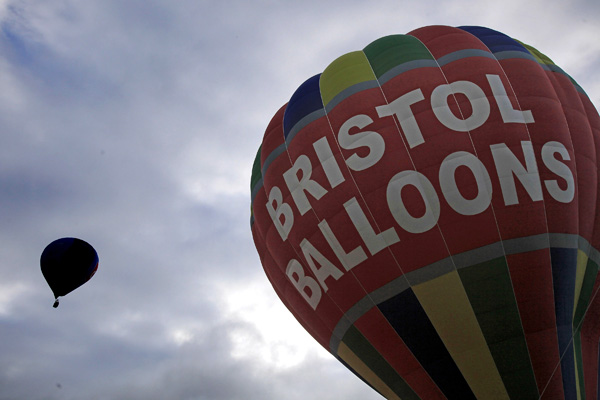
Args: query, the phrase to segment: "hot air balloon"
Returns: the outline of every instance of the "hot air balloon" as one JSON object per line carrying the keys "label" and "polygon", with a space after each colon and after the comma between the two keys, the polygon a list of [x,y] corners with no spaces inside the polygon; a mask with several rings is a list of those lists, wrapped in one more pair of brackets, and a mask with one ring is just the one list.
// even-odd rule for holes
{"label": "hot air balloon", "polygon": [[94,275],[97,270],[99,262],[98,254],[92,246],[86,242],[80,239],[68,237],[55,240],[46,247],[42,253],[40,263],[42,272],[55,297],[54,308],[58,307],[59,303],[58,297],[64,296],[84,284]]}
{"label": "hot air balloon", "polygon": [[356,375],[387,399],[597,399],[600,327],[599,267],[600,247],[598,164],[600,153],[600,117],[583,88],[539,50],[486,27],[427,26],[403,35],[384,36],[361,49],[338,57],[323,72],[305,81],[270,121],[255,160],[251,181],[253,238],[265,272],[282,302],[313,337]]}

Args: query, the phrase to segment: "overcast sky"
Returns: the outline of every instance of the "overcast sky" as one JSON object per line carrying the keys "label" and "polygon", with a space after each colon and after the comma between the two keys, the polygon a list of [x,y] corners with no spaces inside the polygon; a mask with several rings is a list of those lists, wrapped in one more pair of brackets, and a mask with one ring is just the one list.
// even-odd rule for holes
{"label": "overcast sky", "polygon": [[[547,1],[543,0],[466,1],[460,0],[362,1],[42,0],[0,0],[0,400],[107,399],[265,400],[328,399],[373,400],[381,398],[315,343],[280,303],[263,272],[250,232],[250,174],[254,157],[270,118],[304,80],[320,72],[339,55],[361,48],[383,35],[403,33],[428,24],[489,26],[542,50],[578,81],[598,108],[600,99],[600,4],[597,0]],[[39,269],[39,256],[50,241],[66,236],[81,237],[98,249],[100,269],[89,283],[61,299],[60,308],[52,309],[53,296]]]}

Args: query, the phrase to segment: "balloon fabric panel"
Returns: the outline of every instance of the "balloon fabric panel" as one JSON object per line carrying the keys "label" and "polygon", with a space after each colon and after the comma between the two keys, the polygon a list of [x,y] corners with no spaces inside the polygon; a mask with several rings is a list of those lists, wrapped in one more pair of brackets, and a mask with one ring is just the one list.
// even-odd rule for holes
{"label": "balloon fabric panel", "polygon": [[[471,70],[460,64],[470,59],[460,59],[458,54],[463,53],[468,55],[474,51],[470,48],[475,48],[477,57],[471,64],[473,68],[481,68],[491,72],[502,79],[505,72],[498,62],[477,40],[463,32],[448,28],[439,28],[446,32],[446,36],[436,35],[431,35],[431,30],[427,30],[427,35],[422,35],[423,30],[414,33],[418,36],[423,36],[422,40],[428,40],[428,36],[433,36],[432,43],[428,45],[436,58],[447,59],[455,59],[455,61],[440,66],[449,81],[459,81],[464,78],[473,80],[463,74]],[[514,204],[510,211],[503,207],[504,198],[496,197],[497,201],[492,200],[492,205],[487,211],[492,214],[492,222],[487,222],[480,223],[499,233],[501,238],[506,240],[516,236],[528,236],[546,232],[544,210],[543,205],[539,203],[519,204]],[[486,123],[470,136],[476,153],[486,166],[494,163],[493,154],[485,150],[498,142],[503,143],[510,149],[515,149],[514,153],[517,157],[524,152],[521,148],[522,141],[530,140],[530,135],[524,124],[511,124],[506,127],[499,112],[491,115]],[[531,389],[532,379],[530,385],[520,386],[523,382],[515,382],[511,374],[506,371],[500,371],[505,378],[507,390],[511,389],[508,394],[513,397],[520,392],[534,392],[535,388]],[[449,53],[447,47],[455,46],[460,43],[469,50],[458,49],[454,52]],[[513,223],[525,217],[532,222],[527,226]],[[511,85],[506,84],[508,98],[516,96],[510,92]],[[501,186],[493,187],[494,194],[502,192]],[[502,360],[503,356],[501,352],[495,352],[496,359]],[[517,341],[524,333],[518,333],[512,340]],[[520,375],[522,379],[533,376],[532,374]],[[512,365],[520,364],[514,359],[510,361]],[[480,87],[486,87],[485,83],[480,81]],[[538,229],[523,232],[528,228]],[[470,232],[467,228],[462,232]],[[457,242],[465,242],[461,239]],[[525,171],[521,173],[526,176]]]}
{"label": "balloon fabric panel", "polygon": [[[541,82],[536,86],[551,88],[542,69],[533,63],[529,63],[526,59],[517,58],[513,60],[509,59],[499,61],[503,66],[510,81],[515,83],[513,87],[526,87],[525,83],[521,85],[515,84],[524,79],[514,75],[523,73],[524,68],[518,68],[526,63],[531,67],[536,68],[526,75],[528,83],[536,80]],[[540,125],[533,124],[528,127],[534,144],[535,138],[542,137],[547,140],[549,131],[555,135],[561,131],[565,132],[559,140],[563,143],[570,144],[570,135],[566,121],[558,120],[549,116],[546,118],[554,124],[539,130]],[[572,276],[577,257],[572,252],[570,257],[566,257],[562,263],[556,263],[552,256],[553,283],[554,282],[553,290],[557,290],[557,285],[562,291],[571,286],[569,282],[559,283],[556,279]],[[572,357],[562,357],[562,369],[564,388],[570,394],[564,394],[567,398],[575,394],[572,374],[574,369],[564,365],[572,362]],[[564,230],[573,224],[574,218],[570,218],[571,224],[567,221],[557,221],[558,214],[549,208],[554,206],[551,201],[545,201],[544,207],[546,212],[546,217],[550,230],[557,231],[554,227],[559,225]],[[572,335],[566,326],[557,331],[559,339],[563,344],[559,346],[559,354],[563,355],[570,350],[569,346],[564,344],[566,340],[567,344]],[[560,301],[555,304],[557,316],[562,315],[561,319],[557,321],[557,326],[564,325],[571,325],[564,313],[559,313],[558,309],[564,305],[560,304],[573,300],[571,297],[559,297]],[[557,110],[551,114],[558,115],[563,115],[559,100],[554,92],[548,92],[545,97],[557,105],[551,108],[549,103],[545,110],[547,111],[553,108]],[[521,107],[528,107],[528,99],[534,96],[527,93],[517,94]],[[566,212],[565,207],[562,207],[562,215],[571,215],[576,214],[577,210]],[[565,274],[560,274],[556,269],[571,270]],[[540,391],[544,390],[544,383],[540,382],[539,387]],[[501,41],[501,35],[495,35],[496,40]],[[533,354],[532,358],[545,356],[541,354],[537,355]],[[543,376],[540,370],[537,376]],[[573,232],[575,228],[566,230]],[[563,129],[557,129],[561,125]],[[544,172],[540,171],[543,177]],[[553,371],[546,371],[547,374]]]}
{"label": "balloon fabric panel", "polygon": [[342,56],[301,85],[271,121],[257,155],[252,176],[252,233],[265,271],[280,299],[314,338],[370,386],[389,399],[481,398],[568,399],[581,397],[596,398],[598,383],[598,273],[600,236],[597,222],[598,170],[596,155],[600,147],[600,118],[582,88],[544,54],[501,33],[486,28],[433,26],[376,40],[363,49]]}

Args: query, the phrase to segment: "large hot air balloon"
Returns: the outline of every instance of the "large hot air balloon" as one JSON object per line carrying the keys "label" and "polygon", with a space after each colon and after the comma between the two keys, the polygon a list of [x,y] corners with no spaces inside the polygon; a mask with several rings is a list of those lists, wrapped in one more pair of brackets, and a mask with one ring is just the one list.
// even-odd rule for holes
{"label": "large hot air balloon", "polygon": [[403,35],[384,36],[360,50],[340,56],[321,73],[305,81],[272,119],[257,155],[252,174],[252,233],[264,270],[283,303],[322,346],[387,399],[598,399],[600,319],[599,273],[600,226],[598,216],[598,160],[600,156],[600,117],[585,92],[571,77],[538,50],[493,30],[481,27],[428,26]]}
{"label": "large hot air balloon", "polygon": [[42,253],[40,260],[41,269],[43,274],[55,297],[54,307],[56,308],[59,304],[58,297],[64,296],[84,284],[94,275],[97,270],[99,262],[98,254],[90,244],[80,239],[68,237],[55,240],[46,247]]}

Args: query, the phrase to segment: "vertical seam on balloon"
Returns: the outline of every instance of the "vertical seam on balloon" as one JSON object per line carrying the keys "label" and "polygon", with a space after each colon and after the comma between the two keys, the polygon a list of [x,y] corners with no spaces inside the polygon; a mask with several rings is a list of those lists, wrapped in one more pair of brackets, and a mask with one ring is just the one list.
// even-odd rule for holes
{"label": "vertical seam on balloon", "polygon": [[[546,235],[548,239],[548,255],[550,263],[550,267],[552,270],[552,255],[550,250],[552,246],[550,241],[549,230],[548,218],[545,204],[545,200],[542,198],[542,202],[544,215],[546,231]],[[562,355],[561,356],[558,363],[555,367],[552,373],[542,391],[540,392],[539,396],[540,400],[547,389],[558,368],[561,365]],[[500,67],[504,73],[504,74],[507,79],[510,89],[514,95],[515,100],[520,111],[522,111],[518,97],[512,86],[512,84],[500,62],[496,59]],[[528,127],[525,123],[525,128],[531,141],[531,135]],[[554,298],[554,278],[551,273],[552,278],[553,286],[552,284],[553,300]],[[527,346],[527,350],[529,354],[529,346]],[[511,280],[511,286],[512,284],[512,278]],[[510,268],[509,273],[510,275]],[[535,375],[535,368],[534,373]],[[522,326],[522,320],[521,323]]]}
{"label": "vertical seam on balloon", "polygon": [[[600,171],[596,168],[597,177],[596,200],[594,203],[596,205],[594,215],[594,226],[593,228],[590,246],[590,256],[593,250],[597,250],[593,246],[594,238],[600,231],[598,231],[598,213],[600,210],[597,204],[596,206],[600,191]],[[591,296],[585,311],[582,316],[577,329],[583,329],[583,325],[586,320],[587,313],[592,306],[595,299],[600,290],[600,285]],[[585,104],[583,104],[585,115],[586,113],[586,121],[590,126],[594,143],[597,144],[600,138],[594,133],[599,129],[594,129],[590,122],[588,110]],[[596,390],[598,394],[598,385],[599,383],[598,374],[595,374],[596,384]],[[596,157],[596,166],[597,164],[599,155],[597,152],[597,148],[595,145],[594,149]],[[598,269],[596,272],[595,283],[599,278]],[[591,102],[588,98],[592,107],[592,112],[595,111]],[[600,361],[596,360],[596,365],[598,365]],[[593,259],[592,262],[597,263]]]}
{"label": "vertical seam on balloon", "polygon": [[[596,209],[594,215],[595,220],[590,248],[597,251],[593,246],[594,242],[594,237],[600,233],[598,229],[599,225],[598,213],[600,212],[600,208],[597,206],[597,202],[600,194],[600,170],[596,167],[597,179],[596,198],[595,205],[596,203]],[[583,315],[581,321],[581,329],[583,329],[583,323],[587,314],[600,290],[600,285],[593,294]],[[589,114],[588,110],[592,113],[597,112],[591,100],[582,90],[583,94],[588,100],[591,111],[584,101],[584,110],[587,116],[586,121],[590,122]],[[593,127],[591,123],[590,126],[592,133],[592,135],[595,145],[600,141],[600,126]],[[596,384],[596,395],[600,392],[598,388],[600,381],[598,374],[595,374]],[[598,164],[598,159],[600,156],[597,151],[598,147],[596,145],[594,149],[596,156],[596,165]],[[600,277],[597,269],[595,282],[597,282]],[[597,359],[596,365],[600,364]],[[600,121],[599,117],[597,121]],[[592,253],[591,249],[589,253]]]}
{"label": "vertical seam on balloon", "polygon": [[[398,133],[407,152],[408,157],[412,165],[414,171],[418,172],[417,168],[406,142],[402,134],[398,121],[396,121],[396,118],[393,118],[394,124]],[[436,221],[436,226],[438,230],[446,248],[446,251],[454,269],[454,273],[455,271],[458,275],[458,269],[455,262],[452,254],[445,239],[444,234],[439,224],[439,221]],[[495,362],[491,356],[491,351],[483,334],[479,325],[477,327],[481,336],[484,340],[485,345],[487,348],[491,358],[494,362],[494,367],[499,378],[502,383],[503,387],[505,388]],[[424,43],[417,38],[412,36],[422,44],[427,50],[435,61],[437,65],[439,70],[447,84],[449,83],[440,65],[433,55]],[[386,104],[390,104],[380,83],[374,71],[373,71],[382,95],[386,103]],[[477,158],[477,153],[469,131],[469,138],[471,142],[471,146]],[[460,279],[461,287],[466,296],[466,291],[462,282]],[[429,200],[423,195],[423,201],[429,205]],[[414,287],[408,278],[408,277],[406,277],[410,288]],[[475,313],[473,309],[471,304],[469,303],[471,310],[472,315],[475,316]],[[453,92],[453,97],[458,106],[458,104]],[[462,116],[462,111],[459,106],[460,111]],[[503,253],[505,253],[503,247]],[[501,239],[500,234],[499,237]]]}
{"label": "vertical seam on balloon", "polygon": [[[490,207],[493,215],[500,244],[501,244],[504,257],[506,261],[506,253],[495,212],[494,207],[492,202],[490,202]],[[479,330],[490,355],[494,363],[494,366],[498,375],[499,376],[505,391],[507,390],[494,359],[490,348],[481,329],[480,325],[478,325]],[[424,45],[425,48],[429,51],[445,81],[449,85],[450,83],[444,72],[442,67],[435,56],[431,52],[428,47]],[[466,133],[468,134],[475,157],[479,158],[475,145],[473,141],[471,132],[469,129]],[[456,94],[452,91],[452,96],[463,120],[464,120],[464,115],[459,103],[456,98]],[[455,269],[458,272],[454,259],[447,244],[446,245],[447,249]],[[445,243],[446,243],[443,232],[438,222],[436,224]],[[473,314],[477,320],[475,312],[471,303],[469,301],[469,305]],[[460,280],[463,290],[467,293],[461,278]],[[483,190],[488,190],[484,186]],[[491,198],[492,193],[489,193]],[[511,285],[512,287],[512,280]]]}
{"label": "vertical seam on balloon", "polygon": [[[559,366],[561,366],[563,358],[568,352],[570,347],[574,345],[574,334],[577,330],[572,327],[571,330],[572,333],[570,338],[569,343],[562,354],[560,354],[559,361],[555,367],[552,374],[551,374],[550,378],[546,384],[540,395],[540,399],[544,394],[557,371]],[[559,103],[564,110],[564,104],[560,101],[560,97],[556,94],[556,89],[554,84],[556,80],[552,74],[549,78],[545,71],[547,69],[543,68],[544,72],[544,76],[546,76],[550,82],[553,90]],[[545,201],[542,199],[544,203],[544,214],[546,217],[546,221],[547,231],[549,231],[548,226],[548,220],[545,205]],[[569,139],[574,152],[575,150],[573,145],[571,131],[570,126],[569,129]],[[575,165],[575,179],[578,177],[576,165],[576,158],[574,157],[573,161]],[[579,379],[577,379],[579,375],[577,375],[575,384],[578,391],[579,389]],[[516,94],[513,89],[513,93],[515,94],[515,99],[518,105],[520,110],[521,108]],[[576,236],[579,238],[580,237],[579,232],[579,223],[578,226],[578,232]],[[548,234],[549,242],[549,250],[551,247],[551,242]],[[509,79],[508,81],[512,91],[512,84]],[[577,245],[577,250],[580,250],[581,245]],[[552,255],[553,254],[549,253],[550,259],[552,261]],[[576,179],[576,187],[579,187],[577,180]],[[560,71],[550,70],[553,72],[558,72],[562,71],[561,69]],[[578,326],[581,326],[581,322],[585,319],[583,317],[582,320]],[[526,46],[523,47],[530,51]],[[567,120],[567,127],[569,125]],[[554,284],[552,288],[554,290]],[[537,62],[538,65],[542,66]],[[528,133],[529,135],[529,131],[527,128]],[[573,356],[576,357],[576,354]],[[589,252],[585,252],[586,254]],[[579,190],[578,193],[579,196]],[[573,305],[576,306],[576,304]],[[590,303],[591,305],[591,300]],[[589,304],[588,307],[589,309]],[[587,313],[587,308],[586,311]],[[531,139],[531,135],[530,136]]]}
{"label": "vertical seam on balloon", "polygon": [[[549,386],[559,368],[562,370],[562,362],[564,357],[569,353],[569,349],[574,346],[574,339],[573,318],[570,323],[571,331],[570,339],[568,343],[559,358],[559,362],[554,368],[553,372],[540,395],[541,398]],[[577,169],[577,164],[575,154],[575,150],[572,139],[571,129],[569,126],[568,121],[565,116],[565,121],[569,131],[569,140],[574,153],[573,162],[575,166],[574,170],[575,186],[578,189],[579,185]],[[548,80],[557,100],[561,106],[561,109],[565,109],[556,91],[556,88],[554,84],[556,80],[552,74],[548,75],[539,61],[537,63],[543,71],[545,76]],[[577,235],[579,238],[579,209],[577,208],[578,217],[577,220]],[[579,384],[577,377],[575,377],[576,381],[575,383],[576,387],[575,389],[578,390]],[[544,212],[546,216],[546,221],[548,221],[545,206],[545,201],[542,199],[544,203]],[[552,268],[552,254],[550,251],[551,267]],[[579,202],[579,189],[577,191],[577,199]],[[551,243],[549,240],[549,249],[553,248]],[[554,291],[554,275],[553,277],[553,293]],[[564,392],[564,376],[562,384]],[[527,50],[531,53],[530,49],[524,46]],[[575,357],[574,347],[573,349],[573,356]],[[558,325],[557,327],[557,339],[558,337]],[[560,348],[560,339],[559,341],[559,350]],[[548,229],[548,222],[546,222],[547,227]]]}
{"label": "vertical seam on balloon", "polygon": [[[256,221],[257,225],[256,224],[256,229],[257,235],[261,238],[264,245],[264,252],[270,252],[267,246],[266,236],[268,232],[274,230],[274,225],[270,225],[265,235],[262,235],[261,231],[258,227],[260,222]],[[285,306],[291,309],[295,309],[287,300],[284,295],[279,296],[282,300],[284,302]],[[268,195],[266,187],[262,183],[261,187],[264,191],[267,199],[268,199]],[[301,313],[297,312],[295,313],[295,317],[299,319],[304,320],[301,316]],[[281,118],[281,128],[283,132],[283,112]],[[269,276],[268,268],[263,267],[266,275]],[[279,288],[273,285],[275,291],[279,294]],[[285,288],[281,288],[282,290],[282,295]],[[263,166],[261,164],[261,172]],[[264,180],[264,174],[263,177]]]}
{"label": "vertical seam on balloon", "polygon": [[[384,316],[384,320],[396,334],[399,340],[403,342],[408,350],[419,365],[422,370],[441,393],[444,393],[436,381],[429,373],[429,372],[421,362],[421,361],[406,344],[401,336],[394,328],[388,319]],[[404,271],[394,252],[391,248],[391,244],[387,244],[386,249],[394,261],[396,265],[402,274],[400,278],[407,282],[408,287],[404,290],[412,290],[413,286],[408,275]],[[382,96],[385,101],[385,104],[389,104],[389,102],[379,80],[367,55],[365,53],[365,58],[368,62],[378,87]],[[407,152],[407,154],[414,171],[417,172],[416,166],[407,146],[407,144],[404,138],[400,133],[400,129],[395,118],[393,120],[402,142]],[[352,176],[353,181],[362,198],[365,205],[379,232],[381,232],[376,220],[367,203],[350,169],[349,172]],[[429,204],[428,199],[423,197],[425,203]],[[371,296],[371,292],[367,295]],[[379,309],[378,313],[382,313]]]}
{"label": "vertical seam on balloon", "polygon": [[[418,172],[416,166],[409,149],[408,146],[395,117],[393,117],[394,124],[397,132],[403,144],[413,169],[413,171]],[[413,284],[398,261],[390,246],[387,246],[387,251],[390,253],[396,264],[402,273],[402,278],[408,283],[408,289],[412,290]],[[413,353],[411,349],[407,346],[407,348],[411,353],[422,369],[440,392],[444,393],[436,381],[429,373],[425,367],[417,357]],[[386,105],[390,104],[370,61],[365,53],[365,56],[371,68],[381,94],[384,100]],[[455,271],[457,271],[456,265],[452,259],[449,249],[437,221],[436,225],[441,236]],[[423,200],[426,204],[430,208],[429,199],[423,196]],[[391,324],[387,318],[384,319],[391,327]],[[404,341],[397,332],[400,340]],[[356,185],[359,191],[358,185]],[[423,44],[425,48],[427,47]]]}
{"label": "vertical seam on balloon", "polygon": [[[562,371],[562,361],[565,356],[568,352],[570,347],[573,346],[574,335],[573,333],[574,331],[571,322],[571,331],[572,333],[569,342],[564,351],[560,355],[559,360],[541,393],[540,398],[542,397],[545,392],[548,388],[553,378],[560,367]],[[548,79],[550,83],[558,101],[561,105],[561,108],[564,108],[562,103],[556,92],[554,85],[554,79],[549,77],[544,70],[544,74]],[[575,183],[576,187],[579,187],[577,170],[576,163],[576,159],[574,156],[573,161],[575,165]],[[544,213],[546,216],[546,223],[547,229],[549,232],[548,225],[548,220],[545,205],[545,201],[542,199],[544,203]],[[569,139],[571,142],[571,147],[573,148],[573,152],[575,152],[571,137],[571,131],[569,127]],[[552,253],[550,252],[549,254],[551,262],[551,269],[552,267]],[[577,237],[579,237],[579,222],[577,228]],[[553,248],[549,239],[549,249]],[[579,189],[577,193],[579,197]],[[554,283],[553,285],[553,293],[554,291]],[[518,99],[516,99],[517,103],[518,105]],[[554,277],[552,277],[552,278],[554,282]],[[578,388],[578,382],[576,382]],[[568,127],[568,121],[567,124]],[[558,330],[557,333],[558,336]]]}
{"label": "vertical seam on balloon", "polygon": [[[567,347],[561,355],[560,360],[562,362],[563,357],[567,354],[570,347],[573,346],[574,356],[574,361],[576,364],[577,358],[577,354],[574,347],[575,343],[575,336],[582,326],[586,315],[588,310],[597,294],[599,289],[597,289],[595,293],[591,296],[590,300],[582,317],[576,327],[572,325],[571,336],[569,343]],[[546,74],[556,94],[556,86],[560,87],[560,84],[553,73],[559,73],[559,71],[551,70]],[[575,147],[572,140],[572,131],[567,119],[566,121],[569,131],[569,138],[571,141],[571,146],[575,155]],[[581,374],[583,374],[583,371],[576,374],[576,384],[577,390],[581,390],[580,383]],[[579,185],[577,169],[576,157],[574,157],[576,183],[576,187],[579,188]],[[565,107],[557,93],[557,98],[563,110]],[[580,232],[579,215],[578,216],[578,236],[581,237]],[[590,132],[593,129],[589,123],[589,118],[586,118],[585,122],[587,123],[590,128]],[[585,110],[585,106],[581,103],[583,111],[587,117],[587,111]],[[574,86],[579,96],[579,92],[572,82],[572,79],[570,79],[571,84]],[[592,133],[592,137],[595,142],[597,138]],[[574,307],[576,308],[575,299],[573,299],[574,303]],[[597,206],[595,209],[594,216],[596,215]],[[578,197],[581,191],[577,190]],[[565,74],[569,79],[570,77],[566,73]],[[582,246],[578,245],[578,250]],[[578,100],[581,102],[581,100],[578,96]],[[595,192],[598,193],[598,188]],[[579,207],[577,210],[579,214]],[[595,146],[594,149],[595,152]],[[579,196],[578,199],[579,202]]]}
{"label": "vertical seam on balloon", "polygon": [[[579,371],[577,363],[578,357],[578,353],[575,348],[576,335],[581,334],[580,330],[585,320],[585,316],[593,299],[599,291],[595,292],[590,299],[585,311],[582,316],[580,321],[578,322],[577,326],[572,326],[571,344],[573,347],[573,352],[574,360],[576,371],[576,382],[578,393],[578,397],[580,397],[579,393],[582,389],[585,390],[585,385],[583,388],[581,385],[584,371]],[[574,304],[573,317],[572,322],[575,318],[575,313],[577,308],[577,304],[581,301],[581,296],[580,293],[577,299],[573,299]],[[553,72],[551,81],[554,83],[557,79],[555,77]],[[580,234],[581,225],[579,223],[577,227],[578,231],[578,234]],[[582,103],[581,105],[587,118],[587,113]],[[575,161],[575,166],[577,170],[577,165],[576,161],[577,157],[574,157]],[[589,125],[589,120],[590,119],[586,118],[585,122]],[[579,196],[581,192],[580,190],[577,190],[577,195]],[[596,208],[594,208],[594,218],[596,214]],[[575,146],[573,146],[573,152],[575,155]],[[569,126],[569,134],[571,134],[571,129]],[[577,181],[577,186],[579,189],[579,181]],[[578,250],[582,246],[578,245]],[[576,171],[576,176],[579,177],[579,173],[578,175]],[[587,269],[588,260],[585,268]],[[577,99],[581,101],[578,95]],[[592,132],[592,137],[594,141],[593,134]],[[578,213],[580,210],[578,206]],[[590,133],[591,131],[591,125],[590,127]],[[578,205],[579,203],[579,197],[578,199]],[[593,229],[592,234],[593,236]],[[595,152],[595,146],[594,149]],[[584,273],[585,276],[585,270]]]}
{"label": "vertical seam on balloon", "polygon": [[[306,273],[309,272],[314,278],[314,275],[311,268],[307,268],[303,259],[300,254],[301,248],[300,250],[293,246],[291,242],[287,242],[297,256],[297,261],[301,263]],[[323,290],[323,295],[328,297],[332,304],[337,307],[341,314],[341,319],[347,319],[346,313],[344,311],[335,300],[331,297],[327,291]],[[282,124],[282,132],[285,149],[291,167],[293,167],[294,163],[290,154],[288,143],[285,136],[285,132]],[[361,288],[364,294],[370,298],[369,294],[354,274],[353,271],[346,271],[350,272],[353,279]],[[319,224],[322,220],[317,213],[315,209],[312,206],[310,209],[312,213]],[[335,138],[324,104],[323,105],[323,110],[325,111],[325,115],[333,137]],[[315,314],[322,322],[323,320],[320,314],[315,311]],[[331,330],[331,337],[335,336],[335,330]],[[373,301],[373,307],[377,306]],[[339,338],[341,343],[343,338]],[[335,357],[339,357],[336,352]]]}
{"label": "vertical seam on balloon", "polygon": [[[581,332],[580,330],[582,327],[588,310],[591,305],[593,300],[599,291],[597,290],[590,298],[585,311],[577,325],[578,326],[573,326],[571,342],[574,346],[575,337],[577,332]],[[593,133],[593,129],[590,123],[587,112],[585,106],[581,100],[577,87],[573,84],[573,80],[569,79],[571,84],[577,92],[577,98],[580,102],[582,110],[586,117],[585,120],[586,124],[589,126],[593,141],[596,142],[596,138]],[[558,73],[558,71],[552,70],[551,77],[550,79],[554,87],[555,82],[557,85],[560,84],[553,73]],[[580,380],[582,377],[583,371],[580,371],[577,375],[578,380],[577,383],[577,387],[580,388]],[[577,352],[574,351],[575,363],[577,360]],[[595,206],[594,211],[594,216],[595,218],[597,209]],[[594,234],[595,228],[592,228],[592,238]],[[580,297],[576,300],[580,301],[582,299]],[[598,191],[598,187],[596,190],[596,196]],[[594,147],[594,153],[596,150],[595,145]],[[569,129],[569,133],[571,133],[571,129]],[[569,78],[569,75],[564,74]],[[595,180],[598,181],[598,176]],[[577,304],[574,304],[576,309]],[[594,200],[594,207],[596,203]],[[575,318],[575,315],[572,316]],[[579,196],[579,189],[578,194]],[[575,153],[575,147],[574,150]],[[587,270],[587,264],[586,267]]]}
{"label": "vertical seam on balloon", "polygon": [[[404,146],[409,159],[414,171],[419,172],[417,169],[409,148],[403,135],[402,136],[402,131],[396,118],[397,117],[393,117],[394,124],[396,128],[398,134]],[[389,105],[390,103],[374,71],[373,71],[379,88],[386,105]],[[442,238],[448,254],[451,259],[452,256],[438,222],[436,222],[436,226]],[[429,199],[423,196],[423,200],[429,207]],[[458,270],[453,260],[451,260],[455,271]],[[413,285],[407,277],[407,281],[411,289]],[[425,48],[429,51],[425,45],[421,42]],[[399,265],[405,277],[404,271]],[[373,69],[369,61],[372,71]],[[392,252],[394,259],[396,259],[395,257]],[[416,39],[420,41],[417,37]]]}
{"label": "vertical seam on balloon", "polygon": [[[311,268],[305,265],[308,261],[304,262],[304,258],[302,257],[300,253],[302,250],[295,247],[290,241],[286,240],[291,249],[293,250],[296,255],[296,259],[302,266],[305,272],[305,273],[309,273],[318,281]],[[282,125],[282,131],[281,131],[285,148],[285,152],[290,163],[290,167],[293,167],[294,163],[290,154],[289,149],[288,143],[285,136],[285,132]],[[346,316],[342,308],[334,300],[327,291],[323,289],[322,295],[327,296],[333,305],[339,309],[342,315],[342,319],[347,317]],[[317,225],[322,221],[317,214],[313,207],[311,207],[310,210],[314,216],[317,221]],[[319,313],[318,314],[315,309],[315,315],[322,321],[324,320]],[[334,331],[332,328],[331,333],[333,337]],[[319,229],[315,229],[316,232]]]}
{"label": "vertical seam on balloon", "polygon": [[[511,81],[508,76],[504,68],[491,49],[476,36],[469,32],[476,39],[487,48],[501,70],[505,78],[514,97],[516,103],[519,110],[523,111]],[[496,222],[496,226],[504,254],[504,259],[505,257],[507,271],[510,277],[511,273],[506,251],[504,245],[504,240],[500,231],[499,225],[495,209],[493,204],[490,204],[492,213]],[[519,316],[519,323],[521,327],[521,331],[526,340],[525,332],[521,315],[521,312],[519,308],[512,277],[511,277],[510,282],[513,297],[517,306],[516,310]],[[550,258],[550,267],[551,265],[550,242],[549,234],[548,222],[544,198],[542,196],[542,207],[544,214],[546,235],[548,243],[548,254]],[[535,377],[535,369],[533,368],[530,350],[528,345],[526,345],[528,357]],[[524,126],[528,137],[531,142],[531,136],[527,122]],[[539,394],[541,399],[543,392]],[[554,286],[551,287],[554,293]],[[469,135],[471,138],[471,134],[469,131]],[[547,382],[549,383],[551,379]]]}
{"label": "vertical seam on balloon", "polygon": [[[287,244],[296,256],[296,260],[301,264],[305,272],[309,274],[314,277],[312,270],[310,268],[306,268],[304,261],[295,247],[287,239],[283,243],[287,242]],[[287,143],[285,139],[285,133],[283,127],[283,115],[282,113],[281,122],[281,132],[283,139],[283,144],[285,147],[286,153],[291,164],[291,159],[288,152]],[[292,303],[285,304],[295,311],[295,317],[300,319],[306,321],[305,319],[301,317],[302,313],[293,306]],[[321,316],[321,315],[315,312],[315,315],[326,327],[327,325]],[[333,301],[329,295],[325,292],[325,294],[331,301],[339,310],[339,306]],[[284,271],[283,276],[284,275],[287,283],[291,285],[289,278]],[[270,232],[275,229],[273,224],[268,228]],[[263,185],[266,197],[268,198],[267,188]],[[283,265],[283,270],[285,271],[286,267]],[[333,330],[331,330],[329,334],[333,334]],[[265,248],[266,246],[266,239],[265,241]],[[343,314],[342,310],[339,311]],[[306,324],[307,326],[310,324]]]}
{"label": "vertical seam on balloon", "polygon": [[[421,367],[422,371],[427,374],[431,382],[437,386],[437,384],[429,375],[427,371],[412,352],[410,348],[405,343],[401,336],[395,331],[393,327],[379,308],[377,303],[372,297],[372,293],[367,291],[363,286],[359,279],[355,275],[354,270],[346,272],[352,274],[366,295],[364,298],[368,298],[371,306],[368,310],[374,309],[379,313],[390,328],[397,336],[399,341],[401,341]],[[357,192],[374,224],[375,230],[379,233],[383,233],[363,194],[350,167],[344,162],[344,167],[348,173]],[[331,102],[327,105],[323,104],[331,135],[341,156],[345,159],[340,145],[329,116],[328,106],[330,106]],[[406,275],[395,255],[390,248],[391,244],[386,241],[386,248],[402,275],[397,278],[404,280],[410,288],[411,287]],[[415,394],[414,390],[403,377],[398,375]],[[351,327],[356,322],[347,319]],[[342,341],[343,337],[339,337],[340,344]],[[365,58],[368,63],[368,59],[365,54]],[[333,348],[330,351],[335,352]],[[369,67],[373,70],[369,63]],[[373,75],[377,81],[375,74]],[[383,355],[379,353],[382,357]]]}
{"label": "vertical seam on balloon", "polygon": [[[378,226],[377,220],[373,214],[356,180],[352,171],[346,162],[343,164],[351,178],[353,183],[371,218],[378,232],[376,233],[382,233],[382,229]],[[335,132],[327,111],[324,104],[325,113],[332,136],[341,155],[343,157],[343,153],[337,137],[336,138]],[[394,243],[389,243],[386,241],[386,248],[394,260],[395,264],[401,272],[403,277],[406,276],[403,269],[393,253],[389,247]],[[373,301],[375,307],[378,305]],[[368,59],[365,54],[365,58],[368,62]],[[378,81],[374,73],[375,80]],[[367,294],[370,299],[370,295],[368,292]],[[410,282],[406,281],[408,282],[410,288]],[[383,240],[386,240],[384,236]],[[348,271],[353,273],[353,271]],[[345,157],[344,161],[346,161]]]}
{"label": "vertical seam on balloon", "polygon": [[[375,226],[377,233],[381,233],[382,231],[377,222],[356,180],[352,171],[345,161],[344,167],[352,180],[354,186]],[[393,328],[389,322],[378,308],[376,303],[371,296],[371,294],[364,287],[360,281],[356,276],[353,270],[351,270],[346,273],[351,273],[354,278],[363,290],[366,295],[365,297],[369,299],[372,305],[371,309],[375,309],[381,314],[383,318],[393,331]],[[331,135],[335,143],[342,158],[346,161],[343,155],[343,153],[329,116],[326,105],[323,103],[323,107]],[[404,271],[390,248],[390,244],[386,242],[386,249],[390,254],[399,270],[401,271],[403,279],[406,279]],[[353,321],[348,320],[351,325],[355,325]],[[396,333],[398,335],[398,339],[403,342],[402,338]],[[409,387],[410,385],[401,377]],[[380,352],[379,354],[385,359],[385,358]],[[346,313],[344,313],[344,318],[346,318]],[[339,338],[341,343],[343,338]],[[410,284],[407,279],[408,284],[410,288]],[[409,351],[411,350],[407,347]]]}

